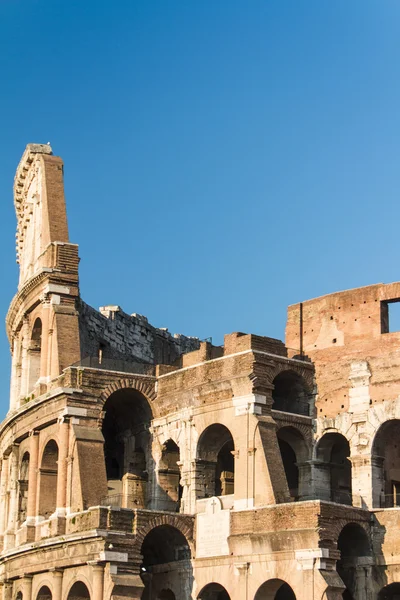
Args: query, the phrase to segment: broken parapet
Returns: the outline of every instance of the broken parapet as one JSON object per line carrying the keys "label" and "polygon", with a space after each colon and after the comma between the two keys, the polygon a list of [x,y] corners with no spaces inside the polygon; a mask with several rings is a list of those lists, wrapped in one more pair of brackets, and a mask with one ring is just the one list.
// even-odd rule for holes
{"label": "broken parapet", "polygon": [[183,354],[198,349],[200,345],[199,339],[178,334],[171,334],[166,328],[157,328],[151,325],[145,316],[134,313],[130,315],[126,313],[117,305],[101,306],[99,312],[80,300],[79,316],[81,347],[81,357],[98,356],[101,350],[103,358],[112,359],[132,360],[152,364],[171,364]]}

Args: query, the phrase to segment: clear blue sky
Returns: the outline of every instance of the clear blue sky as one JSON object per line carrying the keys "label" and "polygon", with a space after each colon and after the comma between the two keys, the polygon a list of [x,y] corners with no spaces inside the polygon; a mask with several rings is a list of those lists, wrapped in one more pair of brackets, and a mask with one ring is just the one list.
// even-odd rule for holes
{"label": "clear blue sky", "polygon": [[[27,142],[49,142],[65,162],[65,182],[71,242],[80,243],[82,296],[90,305],[120,304],[126,312],[144,313],[154,325],[222,343],[224,333],[239,330],[283,338],[287,305],[341,289],[400,279],[400,168],[400,4],[398,0],[206,0],[116,1],[0,0],[0,96],[1,134],[0,187],[1,192],[0,247],[2,261],[0,311],[4,316],[17,285],[14,240],[15,230],[12,185],[17,164]],[[0,334],[0,410],[5,413],[8,402],[9,352],[5,333]]]}

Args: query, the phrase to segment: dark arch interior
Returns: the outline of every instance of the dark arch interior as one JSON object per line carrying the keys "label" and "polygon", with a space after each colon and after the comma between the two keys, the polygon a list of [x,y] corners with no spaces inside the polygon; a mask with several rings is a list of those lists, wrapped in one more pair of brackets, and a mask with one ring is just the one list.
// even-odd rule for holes
{"label": "dark arch interior", "polygon": [[382,425],[379,429],[375,437],[372,450],[372,455],[374,456],[373,489],[373,501],[375,507],[388,507],[400,506],[400,420],[390,420]]}
{"label": "dark arch interior", "polygon": [[83,582],[79,581],[74,583],[69,592],[68,596],[68,600],[90,600],[90,595],[87,587]]}
{"label": "dark arch interior", "polygon": [[148,473],[151,454],[149,426],[152,419],[152,412],[149,404],[145,397],[138,391],[130,388],[115,391],[107,400],[104,406],[105,416],[103,421],[102,432],[105,440],[104,449],[106,470],[110,497],[117,498],[122,506],[130,508],[146,506]]}
{"label": "dark arch interior", "polygon": [[329,492],[328,500],[344,504],[352,505],[352,470],[350,458],[350,448],[348,440],[342,435],[338,433],[327,433],[321,439],[318,445],[317,452],[317,459],[322,463],[320,467],[322,477],[319,479],[325,480],[325,484],[318,494],[323,498],[328,490]]}
{"label": "dark arch interior", "polygon": [[202,589],[198,597],[198,600],[230,600],[230,596],[224,587],[219,584],[215,583],[211,583]]}
{"label": "dark arch interior", "polygon": [[174,593],[169,589],[164,589],[166,590],[161,590],[157,597],[157,600],[176,600],[176,597]]}
{"label": "dark arch interior", "polygon": [[283,464],[288,485],[290,496],[295,500],[297,500],[299,496],[299,470],[297,464],[297,460],[296,455],[293,449],[289,443],[282,439],[278,438],[278,442]]}
{"label": "dark arch interior", "polygon": [[193,581],[192,569],[190,560],[191,552],[187,539],[178,529],[169,525],[161,525],[149,531],[142,544],[141,550],[142,558],[141,575],[145,588],[142,595],[142,600],[170,600],[189,597]]}
{"label": "dark arch interior", "polygon": [[285,582],[278,579],[274,579],[264,583],[258,590],[255,597],[255,600],[296,600],[296,597],[290,585]]}
{"label": "dark arch interior", "polygon": [[274,389],[272,393],[273,403],[272,408],[281,411],[309,416],[311,415],[310,403],[311,395],[308,391],[304,380],[301,376],[293,371],[284,371],[277,375],[273,381]]}
{"label": "dark arch interior", "polygon": [[337,546],[340,553],[340,559],[337,563],[337,570],[345,585],[348,594],[347,598],[352,599],[357,587],[357,573],[356,568],[359,558],[367,557],[371,556],[371,545],[367,534],[363,528],[358,524],[350,523],[343,528],[338,539]]}
{"label": "dark arch interior", "polygon": [[184,535],[177,529],[169,525],[162,525],[153,529],[148,533],[143,542],[141,551],[143,558],[143,568],[147,571],[154,565],[169,563],[176,561],[189,559],[191,555],[190,548]]}
{"label": "dark arch interior", "polygon": [[31,340],[34,344],[31,344],[31,350],[35,345],[38,350],[42,349],[41,348],[42,327],[42,323],[40,318],[36,318],[32,331]]}
{"label": "dark arch interior", "polygon": [[26,519],[27,511],[28,489],[28,482],[29,460],[30,457],[29,452],[25,452],[22,458],[19,475],[18,486],[18,520],[21,525]]}
{"label": "dark arch interior", "polygon": [[161,508],[164,510],[179,512],[182,495],[182,487],[180,483],[180,467],[179,469],[180,451],[178,446],[171,438],[163,444],[162,450],[162,454],[158,470],[158,479],[162,492],[163,504]]}
{"label": "dark arch interior", "polygon": [[201,483],[202,491],[199,495],[199,498],[234,494],[234,443],[233,438],[228,428],[221,424],[213,424],[206,429],[201,435],[199,439],[197,453],[197,461],[198,477]]}
{"label": "dark arch interior", "polygon": [[298,464],[300,462],[304,462],[310,459],[308,448],[303,436],[297,428],[289,426],[278,429],[277,433],[278,443],[286,476],[290,495],[294,500],[298,500],[303,495],[307,493],[300,479],[300,474]]}
{"label": "dark arch interior", "polygon": [[399,600],[400,598],[400,583],[394,583],[384,587],[379,593],[378,598],[378,600]]}
{"label": "dark arch interior", "polygon": [[39,591],[37,595],[37,600],[51,600],[52,598],[52,594],[48,586],[42,586]]}
{"label": "dark arch interior", "polygon": [[57,489],[58,459],[58,446],[55,440],[50,440],[45,447],[42,457],[40,472],[40,484],[39,507],[39,514],[47,519],[56,510]]}

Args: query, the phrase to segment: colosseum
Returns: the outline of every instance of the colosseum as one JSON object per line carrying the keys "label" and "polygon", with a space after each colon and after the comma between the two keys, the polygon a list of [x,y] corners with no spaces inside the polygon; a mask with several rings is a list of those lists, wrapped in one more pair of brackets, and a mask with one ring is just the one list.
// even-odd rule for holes
{"label": "colosseum", "polygon": [[14,190],[17,225],[17,258],[21,278],[5,320],[12,356],[9,410],[0,428],[0,584],[4,600],[400,600],[400,332],[392,331],[391,312],[400,298],[400,283],[379,284],[332,294],[288,307],[286,341],[238,332],[225,335],[223,347],[153,327],[143,315],[126,313],[117,305],[94,310],[79,295],[78,246],[69,240],[63,184],[63,162],[48,145],[28,144],[17,169]]}

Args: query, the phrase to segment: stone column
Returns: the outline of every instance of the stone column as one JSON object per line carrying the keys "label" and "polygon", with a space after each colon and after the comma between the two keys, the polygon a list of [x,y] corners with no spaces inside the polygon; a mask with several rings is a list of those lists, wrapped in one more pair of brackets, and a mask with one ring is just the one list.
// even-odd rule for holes
{"label": "stone column", "polygon": [[8,457],[3,457],[1,465],[0,488],[0,493],[2,510],[0,512],[0,535],[4,534],[6,527],[7,505],[8,486],[9,470],[9,461]]}
{"label": "stone column", "polygon": [[358,455],[350,457],[352,465],[352,485],[353,505],[364,508],[376,508],[385,507],[382,496],[383,480],[383,460],[369,455]]}
{"label": "stone column", "polygon": [[37,513],[37,491],[38,469],[39,435],[37,431],[33,430],[30,433],[30,450],[28,480],[28,490],[27,513],[27,524],[34,524]]}
{"label": "stone column", "polygon": [[63,575],[63,571],[59,570],[54,570],[52,573],[53,589],[52,600],[62,600],[62,591]]}
{"label": "stone column", "polygon": [[32,586],[32,576],[24,576],[22,580],[22,584],[23,600],[31,600]]}
{"label": "stone column", "polygon": [[25,317],[23,325],[21,329],[21,342],[20,347],[21,355],[20,359],[21,363],[21,377],[20,392],[20,396],[25,396],[28,394],[29,376],[29,363],[28,350],[30,342],[30,333],[29,322],[28,318]]}
{"label": "stone column", "polygon": [[[18,447],[14,446],[10,456],[10,477],[9,486],[10,492],[9,509],[7,529],[7,534],[10,534],[13,538],[15,531],[16,521],[18,506]],[[6,547],[11,547],[13,540],[10,536]]]}
{"label": "stone column", "polygon": [[92,566],[93,580],[93,587],[92,600],[103,600],[104,578],[104,566],[100,564],[95,564]]}
{"label": "stone column", "polygon": [[64,417],[60,419],[59,426],[59,434],[58,438],[59,444],[58,467],[57,480],[57,500],[56,504],[57,508],[56,511],[58,516],[65,516],[66,510],[67,473],[68,469],[67,459],[68,457],[69,435],[69,422]]}
{"label": "stone column", "polygon": [[13,583],[9,581],[5,581],[2,586],[3,590],[3,600],[12,600],[13,584]]}

